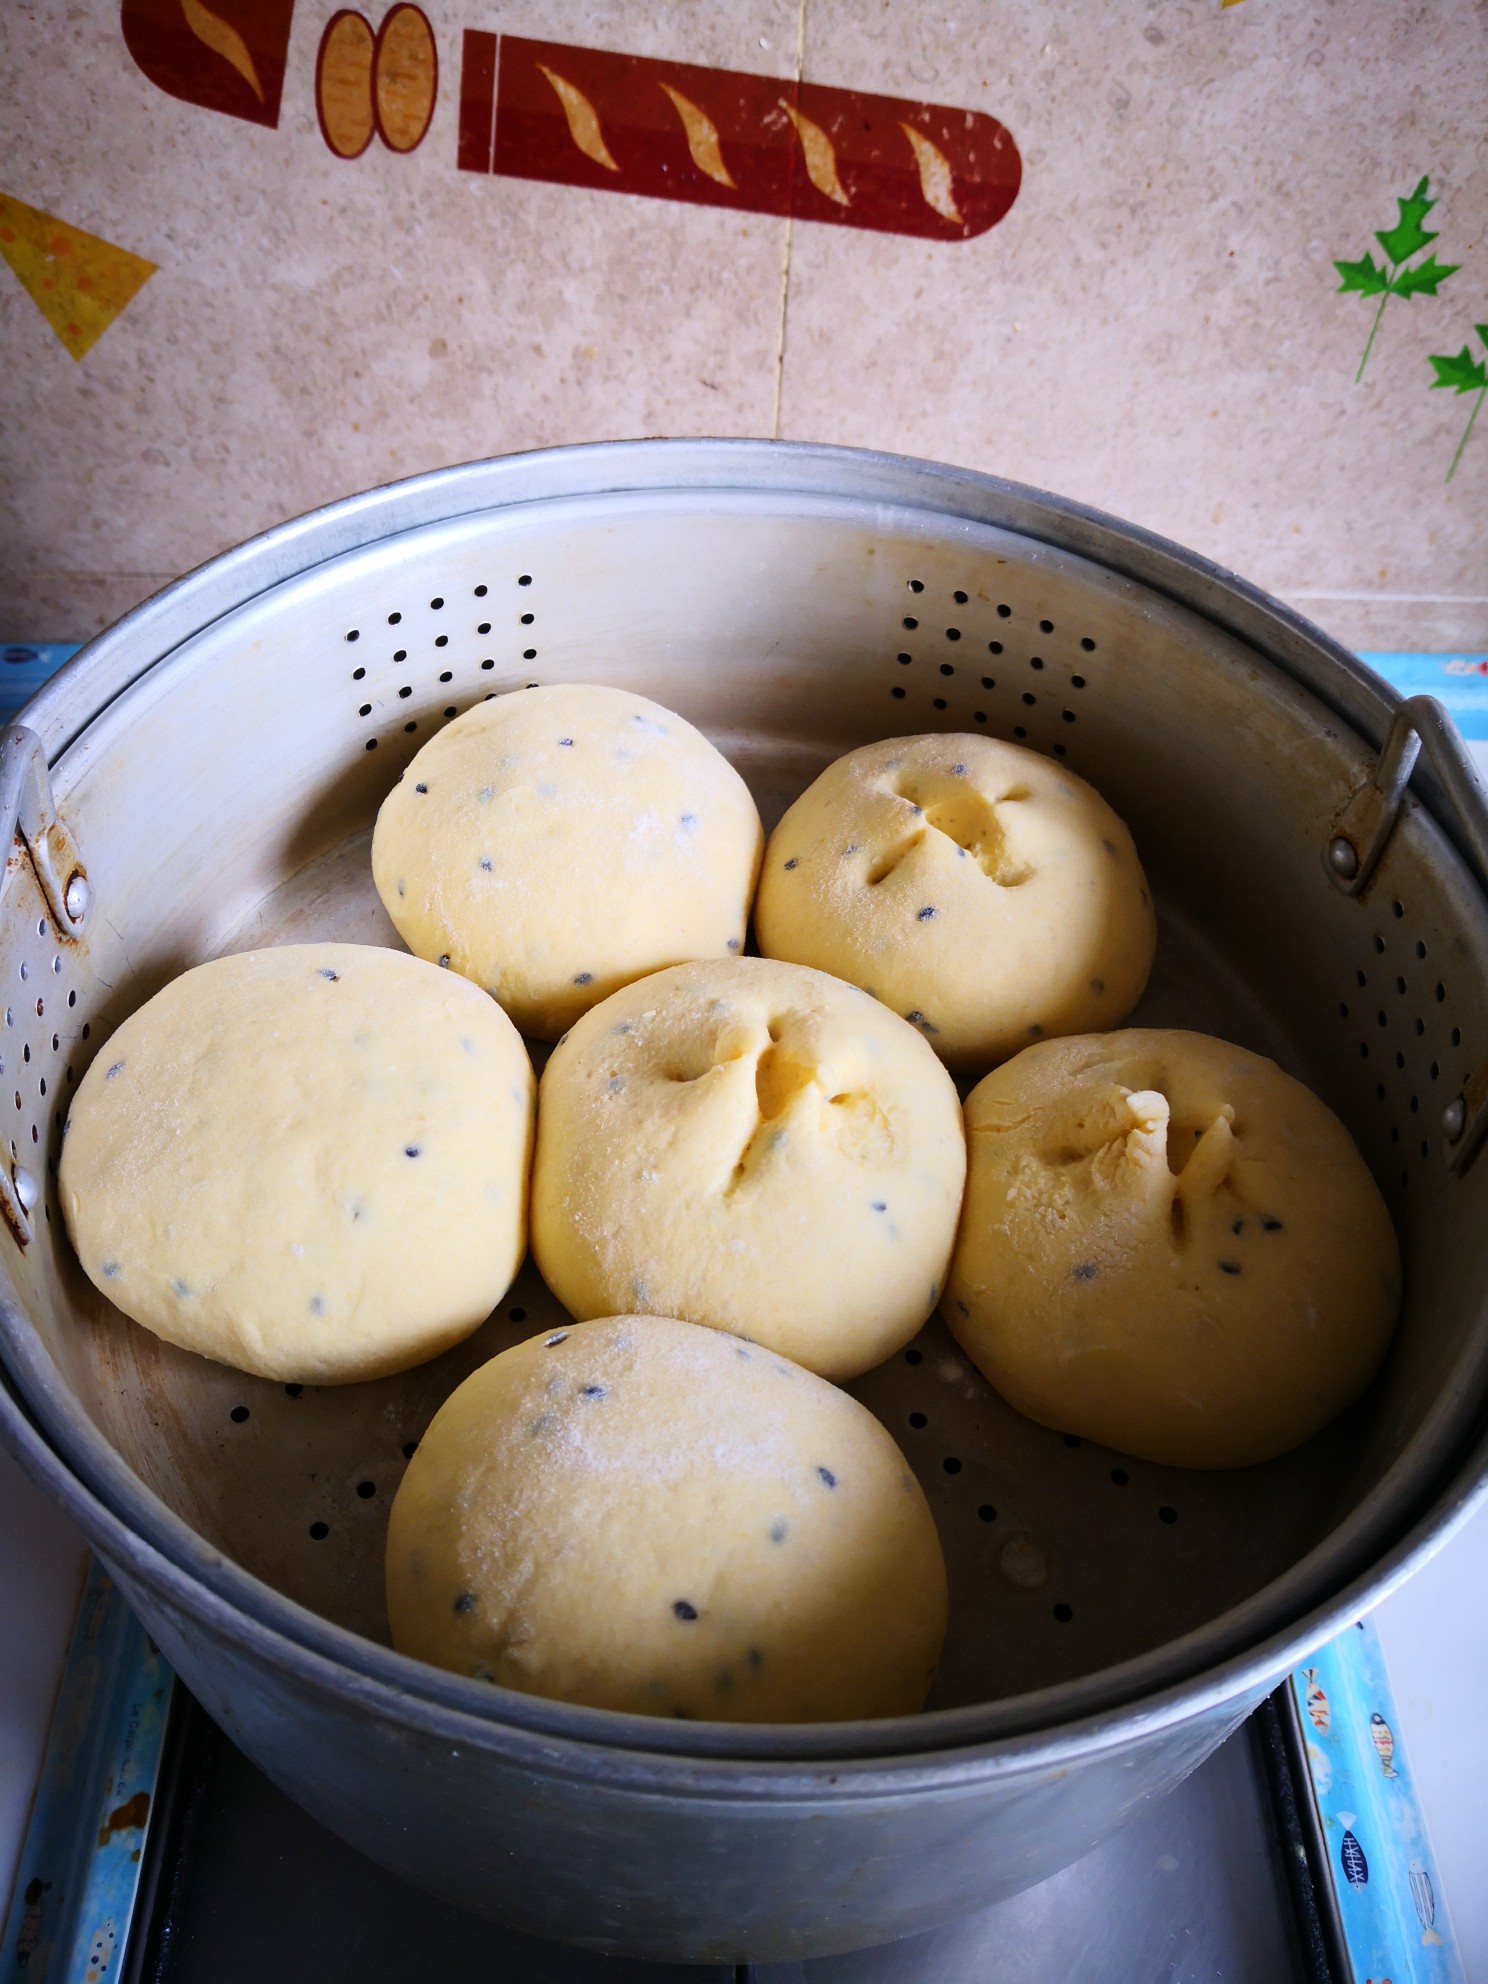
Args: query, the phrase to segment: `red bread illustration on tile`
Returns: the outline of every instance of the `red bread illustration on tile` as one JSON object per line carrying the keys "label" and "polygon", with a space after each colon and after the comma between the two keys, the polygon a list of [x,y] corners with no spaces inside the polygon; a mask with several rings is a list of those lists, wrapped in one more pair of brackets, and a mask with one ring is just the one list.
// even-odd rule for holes
{"label": "red bread illustration on tile", "polygon": [[278,123],[294,0],[121,0],[121,28],[125,44],[138,67],[163,92],[189,103],[276,129]]}
{"label": "red bread illustration on tile", "polygon": [[465,33],[459,152],[461,167],[504,175],[953,241],[984,233],[1007,213],[1019,189],[1022,162],[1010,133],[985,113],[843,89],[526,39]]}

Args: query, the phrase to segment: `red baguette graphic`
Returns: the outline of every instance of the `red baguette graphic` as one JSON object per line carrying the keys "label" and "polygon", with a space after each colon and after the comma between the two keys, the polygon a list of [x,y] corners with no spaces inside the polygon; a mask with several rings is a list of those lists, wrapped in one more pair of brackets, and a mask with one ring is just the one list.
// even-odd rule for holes
{"label": "red baguette graphic", "polygon": [[499,42],[493,169],[497,175],[630,193],[948,241],[966,239],[992,228],[1012,206],[1021,180],[1021,159],[1010,132],[983,112],[504,35]]}

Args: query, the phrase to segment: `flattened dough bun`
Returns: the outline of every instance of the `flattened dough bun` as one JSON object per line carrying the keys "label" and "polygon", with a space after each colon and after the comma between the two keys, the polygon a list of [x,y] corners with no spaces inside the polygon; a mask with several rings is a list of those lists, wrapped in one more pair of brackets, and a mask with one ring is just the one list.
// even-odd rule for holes
{"label": "flattened dough bun", "polygon": [[947,1623],[946,1573],[927,1502],[890,1435],[857,1401],[773,1353],[675,1319],[623,1316],[560,1329],[509,1349],[470,1376],[442,1407],[418,1446],[391,1509],[386,1593],[394,1646],[418,1659],[532,1694],[632,1713],[750,1722],[824,1721],[910,1714],[924,1706]]}
{"label": "flattened dough bun", "polygon": [[415,956],[447,964],[489,991],[525,1034],[552,1041],[595,1003],[631,981],[674,963],[741,951],[764,841],[759,816],[744,781],[722,755],[683,718],[642,697],[609,687],[576,685],[517,691],[473,707],[422,748],[380,808],[372,845],[373,880],[392,921]]}
{"label": "flattened dough bun", "polygon": [[747,958],[673,968],[618,993],[579,1022],[550,1058],[541,1085],[532,1213],[532,1251],[545,1280],[571,1314],[585,1318],[631,1311],[672,1315],[753,1339],[832,1379],[856,1376],[901,1348],[928,1316],[944,1283],[964,1181],[965,1147],[955,1086],[916,1030],[851,986],[801,967]]}
{"label": "flattened dough bun", "polygon": [[474,1331],[503,1295],[523,1257],[535,1079],[513,1025],[482,991],[450,973],[387,949],[327,942],[233,955],[187,971],[127,1019],[89,1067],[70,1110],[58,1182],[69,1234],[87,1275],[117,1308],[169,1342],[265,1378],[321,1385],[382,1376],[427,1360]]}
{"label": "flattened dough bun", "polygon": [[862,986],[918,1027],[950,1068],[978,1068],[1016,1053],[1033,1039],[1112,1027],[1127,1015],[1144,989],[1154,953],[1155,922],[1144,874],[1126,826],[1092,788],[1064,767],[1026,748],[974,735],[945,734],[892,739],[855,750],[829,766],[783,816],[766,849],[755,913],[759,946],[766,955],[816,967]]}
{"label": "flattened dough bun", "polygon": [[1035,1420],[1156,1462],[1201,1469],[1265,1461],[1302,1443],[1360,1395],[1380,1364],[1398,1313],[1401,1262],[1391,1220],[1371,1174],[1343,1125],[1314,1094],[1267,1059],[1212,1037],[1184,1031],[1132,1030],[1035,1045],[984,1078],[965,1103],[970,1154],[966,1201],[944,1313],[958,1340],[1007,1401]]}

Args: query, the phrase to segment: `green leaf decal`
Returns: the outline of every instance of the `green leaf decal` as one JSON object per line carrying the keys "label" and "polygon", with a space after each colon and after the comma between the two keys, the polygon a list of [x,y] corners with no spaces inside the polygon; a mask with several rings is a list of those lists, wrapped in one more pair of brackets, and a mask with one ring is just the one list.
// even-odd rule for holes
{"label": "green leaf decal", "polygon": [[1439,237],[1437,233],[1424,229],[1421,223],[1436,201],[1427,196],[1428,178],[1423,176],[1412,195],[1397,201],[1400,212],[1399,223],[1391,230],[1377,232],[1376,238],[1392,263],[1401,263]]}
{"label": "green leaf decal", "polygon": [[[1488,363],[1473,360],[1469,346],[1465,344],[1456,356],[1441,354],[1431,355],[1429,361],[1436,373],[1431,389],[1448,388],[1459,394],[1474,394],[1474,404],[1445,479],[1451,482],[1461,460],[1488,391]],[[1488,323],[1473,326],[1477,336],[1488,350]]]}
{"label": "green leaf decal", "polygon": [[1342,279],[1338,293],[1356,293],[1380,300],[1355,380],[1362,381],[1387,300],[1393,295],[1408,299],[1418,294],[1436,297],[1441,284],[1461,266],[1438,263],[1434,253],[1411,268],[1409,262],[1439,236],[1423,226],[1424,219],[1437,202],[1429,196],[1429,176],[1422,177],[1411,195],[1397,199],[1400,217],[1395,227],[1375,234],[1390,265],[1388,272],[1378,266],[1369,253],[1354,262],[1337,260],[1334,264]]}
{"label": "green leaf decal", "polygon": [[1488,389],[1488,363],[1473,361],[1469,348],[1466,344],[1455,357],[1434,355],[1429,360],[1438,375],[1432,383],[1432,388],[1452,388],[1459,394]]}
{"label": "green leaf decal", "polygon": [[1354,291],[1367,295],[1377,295],[1387,291],[1389,284],[1385,272],[1376,265],[1371,255],[1367,254],[1356,262],[1337,261],[1335,266],[1342,278],[1339,293]]}
{"label": "green leaf decal", "polygon": [[1413,268],[1402,269],[1390,285],[1391,293],[1407,297],[1417,293],[1436,295],[1439,284],[1457,271],[1460,265],[1446,265],[1438,263],[1434,254]]}

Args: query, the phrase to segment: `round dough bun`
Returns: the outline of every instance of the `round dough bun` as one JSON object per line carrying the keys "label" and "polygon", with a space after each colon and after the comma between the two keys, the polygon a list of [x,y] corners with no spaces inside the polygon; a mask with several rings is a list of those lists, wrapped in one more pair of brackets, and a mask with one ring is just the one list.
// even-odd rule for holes
{"label": "round dough bun", "polygon": [[395,1647],[422,1660],[532,1694],[633,1713],[751,1722],[832,1721],[913,1713],[924,1706],[946,1626],[947,1586],[940,1544],[925,1498],[891,1437],[865,1407],[803,1369],[737,1339],[668,1318],[625,1316],[589,1322],[525,1341],[482,1366],[451,1395],[420,1442],[392,1506],[387,1549],[387,1602]]}
{"label": "round dough bun", "polygon": [[1343,1125],[1312,1092],[1267,1059],[1206,1035],[1182,1031],[1132,1030],[1034,1045],[984,1079],[966,1101],[970,1161],[964,1214],[943,1312],[959,1342],[1008,1402],[1035,1420],[1155,1462],[1195,1468],[1233,1467],[1269,1460],[1304,1441],[1362,1393],[1380,1363],[1397,1315],[1401,1266],[1394,1231],[1378,1188]]}
{"label": "round dough bun", "polygon": [[1127,828],[1092,788],[1062,766],[1020,746],[973,735],[941,734],[886,740],[854,751],[830,765],[782,817],[767,846],[755,910],[759,946],[766,955],[817,967],[863,987],[918,1027],[952,1069],[978,1068],[1016,1053],[1032,1039],[1112,1027],[1128,1014],[1145,987],[1155,947],[1155,922],[1145,878]]}
{"label": "round dough bun", "polygon": [[542,1077],[532,1208],[533,1257],[568,1312],[583,1319],[631,1310],[672,1315],[766,1344],[826,1378],[850,1378],[881,1362],[911,1338],[936,1304],[954,1239],[967,1161],[959,1105],[951,1079],[915,1030],[850,985],[801,967],[745,958],[677,967],[625,989],[584,1017],[555,1051]]}
{"label": "round dough bun", "polygon": [[637,695],[601,686],[575,685],[517,691],[473,707],[422,748],[380,808],[372,845],[373,880],[396,929],[417,957],[443,962],[487,989],[525,1034],[552,1041],[588,1009],[622,986],[668,965],[741,951],[761,856],[763,830],[749,790],[728,761],[683,718]]}
{"label": "round dough bun", "polygon": [[382,1376],[427,1360],[477,1329],[506,1290],[523,1257],[535,1083],[530,1062],[511,1021],[474,985],[390,949],[327,942],[232,955],[187,971],[126,1020],[88,1068],[69,1115],[58,1182],[69,1234],[87,1274],[116,1307],[167,1341],[265,1378],[323,1385]]}

